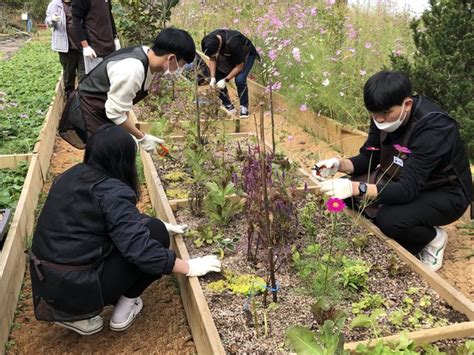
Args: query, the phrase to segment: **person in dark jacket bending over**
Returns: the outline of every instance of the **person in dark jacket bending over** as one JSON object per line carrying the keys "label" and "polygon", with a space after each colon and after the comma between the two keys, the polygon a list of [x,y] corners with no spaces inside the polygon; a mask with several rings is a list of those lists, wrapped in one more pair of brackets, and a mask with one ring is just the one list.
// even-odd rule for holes
{"label": "person in dark jacket bending over", "polygon": [[112,11],[112,0],[74,0],[72,6],[73,23],[75,34],[81,43],[86,75],[95,67],[108,55],[121,48],[116,29]]}
{"label": "person in dark jacket bending over", "polygon": [[321,190],[329,195],[343,199],[352,198],[352,202],[362,208],[367,216],[374,218],[375,224],[388,236],[394,239],[413,254],[418,255],[421,261],[432,270],[436,271],[442,266],[443,256],[448,238],[447,233],[440,227],[453,222],[463,215],[470,203],[472,194],[472,179],[467,154],[459,133],[457,122],[435,104],[423,96],[412,96],[412,88],[410,80],[401,72],[382,71],[369,78],[364,87],[364,103],[372,117],[368,138],[357,156],[348,159],[334,158],[318,162],[313,169],[313,174],[317,177],[327,178],[339,171],[352,174],[351,180],[343,178],[330,179],[320,182]]}
{"label": "person in dark jacket bending over", "polygon": [[143,133],[137,129],[129,115],[133,105],[148,95],[147,91],[156,73],[179,76],[184,65],[193,61],[196,53],[194,42],[192,38],[186,31],[175,28],[168,28],[161,31],[157,36],[151,48],[144,46],[136,46],[122,49],[113,53],[104,60],[80,82],[77,91],[72,93],[66,104],[59,127],[59,133],[64,139],[77,148],[83,149],[89,136],[101,125],[112,122],[122,127],[130,133],[137,139],[144,150],[153,151],[157,144],[164,143],[162,139]]}
{"label": "person in dark jacket bending over", "polygon": [[227,110],[232,113],[236,112],[234,107],[229,98],[228,91],[226,87],[226,83],[235,78],[236,85],[240,103],[240,117],[243,118],[249,117],[249,103],[247,83],[247,77],[255,61],[259,56],[254,46],[250,40],[238,31],[232,30],[219,29],[210,33],[203,38],[201,42],[202,51],[210,58],[209,65],[211,78],[210,85],[217,87],[220,91],[219,96]]}
{"label": "person in dark jacket bending over", "polygon": [[140,194],[135,162],[138,147],[132,137],[125,130],[110,123],[98,129],[87,144],[83,163],[78,164],[66,171],[55,179],[36,225],[30,256],[30,268],[36,319],[50,321],[83,335],[98,333],[103,327],[103,319],[99,315],[105,305],[115,305],[110,322],[111,331],[124,331],[130,326],[144,306],[140,296],[149,285],[163,275],[173,272],[191,277],[221,271],[221,263],[214,254],[185,261],[177,258],[174,252],[168,249],[170,245],[170,233],[183,233],[187,225],[173,225],[139,213],[136,204]]}

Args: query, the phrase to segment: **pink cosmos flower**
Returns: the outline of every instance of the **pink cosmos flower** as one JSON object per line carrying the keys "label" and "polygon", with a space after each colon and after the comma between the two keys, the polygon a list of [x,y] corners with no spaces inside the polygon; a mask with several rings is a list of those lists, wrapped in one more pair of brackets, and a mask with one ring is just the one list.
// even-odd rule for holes
{"label": "pink cosmos flower", "polygon": [[296,61],[299,62],[301,61],[300,51],[299,48],[295,47],[294,49],[293,47],[292,54],[293,56]]}
{"label": "pink cosmos flower", "polygon": [[299,109],[301,110],[299,111],[303,111],[301,112],[307,111],[308,108],[306,104],[302,104]]}
{"label": "pink cosmos flower", "polygon": [[400,153],[406,154],[410,154],[411,152],[411,150],[409,148],[402,146],[398,144],[394,144],[393,147]]}
{"label": "pink cosmos flower", "polygon": [[367,151],[378,151],[381,149],[373,146],[369,146],[365,148]]}
{"label": "pink cosmos flower", "polygon": [[312,16],[316,16],[317,14],[317,9],[316,8],[312,8],[310,11],[310,13]]}
{"label": "pink cosmos flower", "polygon": [[371,49],[372,45],[370,42],[366,42],[364,46],[365,46],[365,48],[369,49],[370,47]]}
{"label": "pink cosmos flower", "polygon": [[326,204],[326,206],[329,212],[332,213],[337,213],[342,211],[346,206],[343,200],[336,198],[332,197],[334,198],[329,198]]}

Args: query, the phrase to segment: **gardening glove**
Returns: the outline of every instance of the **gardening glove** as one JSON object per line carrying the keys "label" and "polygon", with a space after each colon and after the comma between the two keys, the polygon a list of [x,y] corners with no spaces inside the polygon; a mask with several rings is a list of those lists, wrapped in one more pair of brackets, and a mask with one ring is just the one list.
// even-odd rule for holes
{"label": "gardening glove", "polygon": [[168,223],[163,221],[164,224],[168,232],[174,234],[181,234],[185,233],[188,229],[188,225],[184,224],[183,225],[171,224]]}
{"label": "gardening glove", "polygon": [[335,179],[331,179],[320,182],[318,186],[322,192],[329,196],[334,197],[341,199],[345,199],[351,197],[353,194],[352,181],[348,179],[338,178]]}
{"label": "gardening glove", "polygon": [[194,276],[202,276],[212,271],[215,272],[221,272],[221,262],[216,255],[207,255],[207,256],[195,258],[187,260],[189,267],[189,272],[185,275],[189,277]]}
{"label": "gardening glove", "polygon": [[158,144],[163,144],[164,140],[148,134],[144,134],[146,135],[142,138],[137,140],[140,144],[143,149],[148,152],[153,152]]}
{"label": "gardening glove", "polygon": [[210,80],[210,84],[208,84],[212,87],[215,87],[216,83],[216,80],[213,76]]}
{"label": "gardening glove", "polygon": [[222,79],[218,81],[216,85],[217,88],[222,90],[226,88],[226,80],[224,79]]}
{"label": "gardening glove", "polygon": [[86,57],[92,58],[96,58],[97,56],[96,52],[91,48],[93,47],[88,46],[83,48],[83,56]]}
{"label": "gardening glove", "polygon": [[57,24],[59,24],[61,22],[61,18],[58,14],[54,14],[53,16],[52,14],[51,20]]}
{"label": "gardening glove", "polygon": [[338,170],[340,165],[340,161],[336,158],[332,158],[330,159],[324,160],[317,162],[312,170],[312,174],[317,178],[327,178],[335,174]]}
{"label": "gardening glove", "polygon": [[117,38],[114,39],[115,50],[120,50],[121,48],[120,40]]}

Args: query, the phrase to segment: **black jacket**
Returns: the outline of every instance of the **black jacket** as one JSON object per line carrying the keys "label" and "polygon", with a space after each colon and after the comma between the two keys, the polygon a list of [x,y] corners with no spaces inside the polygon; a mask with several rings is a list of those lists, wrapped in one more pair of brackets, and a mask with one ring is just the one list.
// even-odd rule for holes
{"label": "black jacket", "polygon": [[392,181],[386,186],[378,186],[379,194],[378,202],[384,204],[405,204],[415,199],[422,190],[426,189],[433,177],[441,175],[446,167],[451,166],[452,168],[448,173],[458,178],[436,187],[459,195],[459,201],[467,206],[472,196],[472,179],[467,154],[459,133],[457,122],[440,109],[437,105],[424,97],[414,96],[414,104],[411,111],[408,124],[399,128],[394,132],[386,134],[378,129],[372,120],[367,140],[361,148],[358,156],[350,158],[354,166],[354,176],[359,176],[367,173],[370,165],[370,170],[374,170],[380,162],[380,151],[371,151],[365,148],[370,147],[381,148],[382,144],[395,144],[400,143],[411,123],[416,122],[413,128],[406,145],[411,151],[407,156],[399,178]]}
{"label": "black jacket", "polygon": [[[108,177],[86,164],[78,164],[57,177],[51,189],[39,218],[33,239],[32,252],[39,259],[66,266],[91,266],[88,270],[78,271],[64,271],[42,265],[36,266],[31,263],[31,274],[36,314],[39,319],[56,320],[84,319],[99,313],[103,309],[100,281],[104,260],[115,247],[130,262],[146,273],[156,275],[171,273],[176,257],[174,252],[165,248],[157,241],[149,237],[149,231],[142,222],[142,216],[136,207],[136,195],[129,186],[116,179]],[[37,268],[43,276],[42,281],[37,272]],[[41,313],[49,307],[48,314]]]}

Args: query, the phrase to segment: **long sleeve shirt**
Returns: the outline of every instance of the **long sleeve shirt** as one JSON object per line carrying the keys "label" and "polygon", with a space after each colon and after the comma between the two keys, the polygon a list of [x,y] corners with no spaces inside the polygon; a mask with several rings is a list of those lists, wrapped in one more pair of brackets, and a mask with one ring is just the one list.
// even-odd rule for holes
{"label": "long sleeve shirt", "polygon": [[[110,89],[107,94],[107,99],[105,104],[106,114],[108,118],[118,125],[122,124],[127,118],[127,113],[132,109],[133,103],[136,94],[140,89],[145,79],[145,90],[149,90],[148,89],[154,76],[150,69],[145,73],[143,64],[140,60],[133,58],[129,58],[107,63],[107,72],[110,83]],[[144,53],[148,53],[149,47],[143,46]]]}

